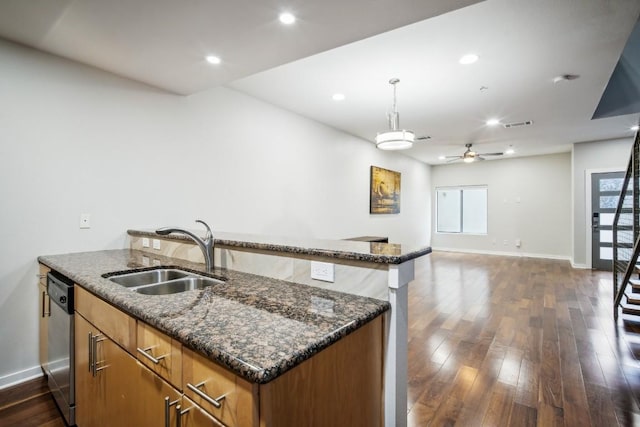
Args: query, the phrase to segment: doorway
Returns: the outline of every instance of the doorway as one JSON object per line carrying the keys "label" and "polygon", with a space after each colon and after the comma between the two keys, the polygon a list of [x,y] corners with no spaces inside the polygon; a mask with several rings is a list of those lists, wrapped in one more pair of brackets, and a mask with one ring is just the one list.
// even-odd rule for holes
{"label": "doorway", "polygon": [[[613,265],[613,234],[612,227],[617,206],[624,179],[624,172],[609,172],[605,173],[595,173],[591,174],[591,203],[592,207],[591,214],[592,240],[592,268],[600,270],[612,271]],[[627,211],[631,213],[631,206],[623,207],[623,212]]]}

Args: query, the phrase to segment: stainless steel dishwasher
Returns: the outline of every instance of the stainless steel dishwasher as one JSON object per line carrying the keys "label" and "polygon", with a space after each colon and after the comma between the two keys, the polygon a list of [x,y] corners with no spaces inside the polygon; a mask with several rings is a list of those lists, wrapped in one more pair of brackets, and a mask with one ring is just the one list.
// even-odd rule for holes
{"label": "stainless steel dishwasher", "polygon": [[53,271],[47,274],[47,290],[51,301],[50,310],[51,314],[48,329],[48,386],[54,398],[66,421],[70,425],[75,425],[75,389],[74,366],[74,296],[73,281]]}

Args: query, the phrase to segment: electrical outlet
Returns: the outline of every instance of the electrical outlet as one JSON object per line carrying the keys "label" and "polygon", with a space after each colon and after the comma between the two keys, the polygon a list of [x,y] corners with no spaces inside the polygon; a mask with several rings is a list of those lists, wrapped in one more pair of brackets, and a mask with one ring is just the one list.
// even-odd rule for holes
{"label": "electrical outlet", "polygon": [[329,282],[334,282],[334,274],[335,272],[333,263],[329,263],[321,262],[311,261],[311,278],[317,280]]}
{"label": "electrical outlet", "polygon": [[142,259],[142,265],[145,266],[149,266],[150,264],[150,258],[146,256],[143,256]]}
{"label": "electrical outlet", "polygon": [[90,219],[91,221],[91,215],[88,213],[81,213],[80,215],[80,219],[79,228],[82,229],[87,229],[91,228]]}
{"label": "electrical outlet", "polygon": [[515,242],[515,246],[518,248],[522,247],[521,246],[521,241],[520,239],[516,239]]}
{"label": "electrical outlet", "polygon": [[150,246],[150,242],[149,238],[142,238],[142,247],[145,248],[149,248]]}
{"label": "electrical outlet", "polygon": [[153,249],[158,250],[162,249],[161,248],[161,244],[159,239],[152,239],[153,245]]}

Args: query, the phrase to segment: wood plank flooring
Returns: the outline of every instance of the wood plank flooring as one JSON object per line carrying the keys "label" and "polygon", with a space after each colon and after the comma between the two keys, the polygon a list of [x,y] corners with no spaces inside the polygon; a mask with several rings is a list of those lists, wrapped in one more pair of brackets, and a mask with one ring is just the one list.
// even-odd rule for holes
{"label": "wood plank flooring", "polygon": [[[567,261],[560,261],[437,252],[416,261],[416,279],[409,287],[409,362],[408,414],[409,426],[594,426],[640,426],[640,326],[613,323],[611,273],[572,269]],[[0,391],[0,426],[65,426],[43,381],[36,380],[17,387]]]}
{"label": "wood plank flooring", "polygon": [[416,261],[416,279],[409,288],[409,379],[408,404],[409,426],[640,426],[639,398],[640,394],[640,328],[612,320],[612,273],[573,269],[564,261],[437,252]]}
{"label": "wood plank flooring", "polygon": [[0,391],[0,427],[12,427],[16,426],[25,427],[37,426],[56,427],[65,427],[65,423],[62,416],[58,410],[48,389],[45,377],[41,377],[34,380]]}

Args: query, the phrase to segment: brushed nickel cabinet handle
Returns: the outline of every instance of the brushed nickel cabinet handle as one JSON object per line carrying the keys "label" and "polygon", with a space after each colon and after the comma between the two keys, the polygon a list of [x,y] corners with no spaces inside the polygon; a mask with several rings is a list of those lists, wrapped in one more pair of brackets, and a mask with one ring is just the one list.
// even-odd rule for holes
{"label": "brushed nickel cabinet handle", "polygon": [[88,361],[89,359],[88,368],[89,372],[93,372],[93,339],[92,334],[90,331],[88,334]]}
{"label": "brushed nickel cabinet handle", "polygon": [[153,348],[154,347],[150,347],[143,349],[138,347],[137,350],[140,353],[149,360],[155,364],[159,364],[162,359],[166,358],[167,355],[163,355],[156,358],[147,352]]}
{"label": "brushed nickel cabinet handle", "polygon": [[105,338],[101,338],[103,334],[99,334],[92,337],[92,353],[93,357],[92,368],[92,376],[96,378],[97,372],[98,372],[104,369],[109,366],[105,366],[98,368],[97,364],[101,362],[97,362],[97,346],[98,342],[101,342],[105,340]]}
{"label": "brushed nickel cabinet handle", "polygon": [[200,397],[215,407],[219,409],[221,406],[220,400],[221,401],[225,399],[226,395],[224,394],[215,399],[209,396],[205,393],[198,389],[206,383],[204,381],[194,386],[193,384],[187,383],[187,387],[195,393]]}
{"label": "brushed nickel cabinet handle", "polygon": [[46,311],[46,301],[48,297],[47,293],[44,290],[42,293],[42,316],[43,318],[49,316],[49,318],[51,314],[50,310],[48,311]]}
{"label": "brushed nickel cabinet handle", "polygon": [[[228,427],[228,426],[207,412],[203,410],[200,412],[204,415],[219,427]],[[177,427],[181,427],[182,423],[181,417],[193,408],[189,408],[185,410],[181,410],[181,408],[179,404],[176,409],[177,411]]]}
{"label": "brushed nickel cabinet handle", "polygon": [[179,403],[179,399],[172,402],[170,401],[170,397],[166,396],[164,400],[164,407],[165,427],[170,427],[170,407]]}

